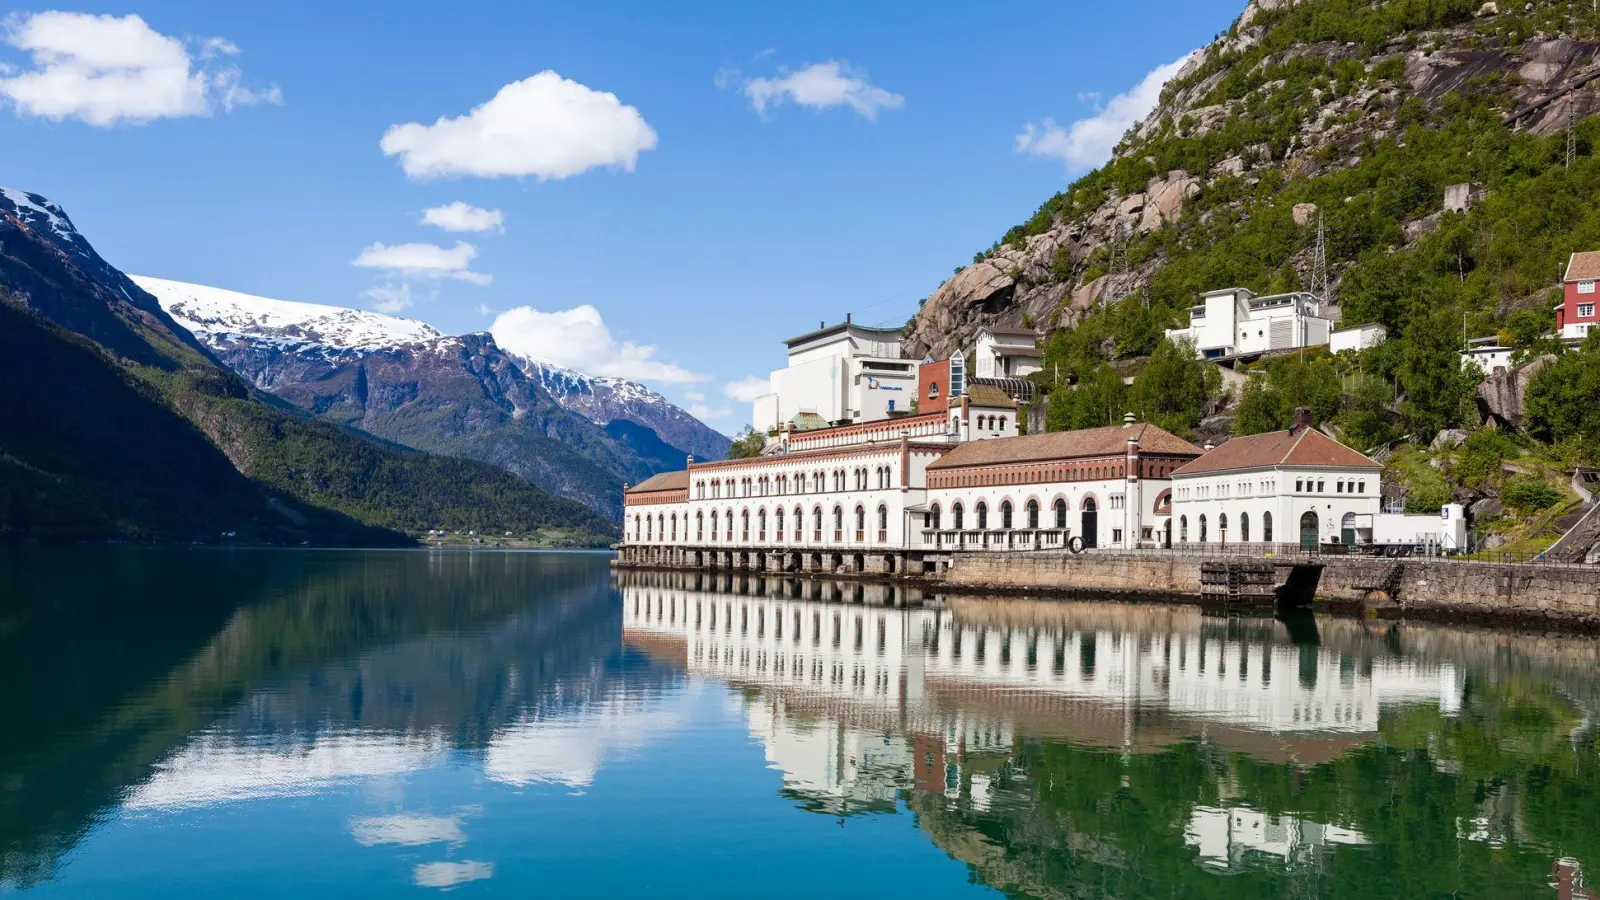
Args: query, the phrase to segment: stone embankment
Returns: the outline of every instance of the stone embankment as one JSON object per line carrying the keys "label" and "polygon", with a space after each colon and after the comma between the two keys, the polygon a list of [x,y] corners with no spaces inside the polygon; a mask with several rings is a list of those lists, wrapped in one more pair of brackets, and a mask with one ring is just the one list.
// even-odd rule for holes
{"label": "stone embankment", "polygon": [[[1540,621],[1568,627],[1600,628],[1600,566],[1482,563],[1419,559],[1397,560],[1323,556],[1321,581],[1316,594],[1317,604],[1342,608],[1364,608],[1374,615],[1442,619]],[[956,553],[937,581],[954,590],[1164,598],[1194,598],[1200,596],[1201,570],[1208,557],[1166,553],[1065,555]]]}

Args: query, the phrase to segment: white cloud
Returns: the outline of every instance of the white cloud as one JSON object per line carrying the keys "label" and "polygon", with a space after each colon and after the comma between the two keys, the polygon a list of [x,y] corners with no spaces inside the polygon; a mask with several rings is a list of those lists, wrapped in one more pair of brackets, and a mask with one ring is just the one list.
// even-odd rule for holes
{"label": "white cloud", "polygon": [[18,72],[14,66],[0,66],[0,96],[12,102],[18,114],[58,120],[74,118],[102,128],[123,122],[139,124],[162,118],[210,115],[217,107],[230,112],[236,107],[265,103],[280,104],[283,96],[277,87],[254,89],[243,87],[238,67],[217,64],[222,58],[237,55],[240,48],[223,38],[189,39],[199,44],[194,57],[184,40],[158,33],[137,15],[118,16],[50,11],[8,18],[5,42],[31,55],[32,67]]}
{"label": "white cloud", "polygon": [[457,241],[453,248],[447,248],[425,243],[413,243],[394,245],[375,243],[364,249],[352,263],[356,267],[380,269],[402,277],[431,279],[448,278],[485,286],[493,281],[491,275],[470,270],[470,264],[477,254],[476,248],[465,242]]}
{"label": "white cloud", "polygon": [[394,845],[405,846],[419,846],[438,842],[460,844],[467,840],[460,816],[443,817],[411,813],[399,813],[386,816],[357,817],[350,820],[350,832],[360,846]]}
{"label": "white cloud", "polygon": [[447,205],[428,209],[424,213],[422,223],[436,226],[450,232],[467,232],[504,231],[504,213],[498,209],[485,209],[470,205],[461,201],[456,201]]}
{"label": "white cloud", "polygon": [[412,179],[466,175],[484,177],[533,176],[541,180],[566,178],[594,168],[610,166],[633,171],[640,153],[655,148],[658,137],[636,108],[622,104],[613,93],[596,91],[548,70],[502,87],[491,100],[456,118],[441,117],[432,126],[414,122],[389,127],[379,145],[386,156],[398,156],[403,169]]}
{"label": "white cloud", "polygon": [[722,419],[731,415],[733,410],[726,408],[713,408],[703,403],[693,403],[687,408],[691,415],[702,421]]}
{"label": "white cloud", "polygon": [[494,867],[492,862],[468,861],[453,862],[442,861],[415,865],[413,875],[413,883],[420,887],[431,887],[447,890],[464,883],[493,877]]}
{"label": "white cloud", "polygon": [[374,308],[381,312],[391,314],[399,312],[411,307],[413,302],[410,285],[405,283],[374,286],[363,292],[363,296],[372,300]]}
{"label": "white cloud", "polygon": [[480,315],[487,316],[493,312],[487,304],[481,303],[477,306],[477,310]]}
{"label": "white cloud", "polygon": [[1080,119],[1063,128],[1048,118],[1037,124],[1030,121],[1016,138],[1015,152],[1058,158],[1064,162],[1069,172],[1076,173],[1089,170],[1107,161],[1124,134],[1152,111],[1157,106],[1162,88],[1192,57],[1192,53],[1178,60],[1158,67],[1149,73],[1131,90],[1115,96],[1103,106],[1098,105],[1098,95],[1088,94],[1079,96],[1095,98],[1096,115]]}
{"label": "white cloud", "polygon": [[[744,83],[744,93],[758,113],[765,114],[767,107],[788,100],[800,105],[820,110],[847,105],[864,118],[875,119],[879,110],[899,108],[905,103],[903,97],[871,84],[863,77],[854,77],[847,63],[836,60],[813,64],[797,71],[785,73],[776,78],[754,77]],[[719,72],[719,80],[726,80],[725,74]]]}
{"label": "white cloud", "polygon": [[726,396],[747,403],[752,402],[757,398],[772,392],[770,378],[755,376],[750,376],[746,378],[726,383],[723,389]]}
{"label": "white cloud", "polygon": [[685,400],[693,402],[704,402],[707,398],[703,392],[695,391],[686,391],[682,394]]}
{"label": "white cloud", "polygon": [[586,304],[570,309],[546,313],[527,305],[505,311],[496,318],[490,329],[495,340],[502,348],[529,358],[577,370],[591,375],[616,377],[634,380],[683,384],[705,381],[706,377],[675,364],[656,359],[656,347],[615,340],[595,306]]}

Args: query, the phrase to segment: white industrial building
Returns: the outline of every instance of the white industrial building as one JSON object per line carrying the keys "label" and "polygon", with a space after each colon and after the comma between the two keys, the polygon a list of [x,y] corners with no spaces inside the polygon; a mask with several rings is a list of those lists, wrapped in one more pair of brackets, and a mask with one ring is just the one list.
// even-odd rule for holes
{"label": "white industrial building", "polygon": [[1204,293],[1201,303],[1190,308],[1189,327],[1167,331],[1167,336],[1174,341],[1189,341],[1201,356],[1211,359],[1227,358],[1329,344],[1333,323],[1322,315],[1322,301],[1312,294],[1301,292],[1258,297],[1245,288],[1230,288]]}
{"label": "white industrial building", "polygon": [[1498,337],[1491,336],[1468,340],[1467,348],[1461,355],[1463,365],[1475,366],[1486,376],[1494,374],[1497,369],[1510,370],[1514,349],[1503,344]]}
{"label": "white industrial building", "polygon": [[918,362],[901,357],[901,330],[865,327],[853,323],[847,315],[846,322],[827,327],[824,322],[818,330],[786,340],[787,366],[770,373],[771,392],[753,401],[752,426],[758,431],[771,432],[801,416],[814,416],[827,425],[871,421],[909,412],[917,390]]}
{"label": "white industrial building", "polygon": [[1174,543],[1294,545],[1307,549],[1333,545],[1399,544],[1433,546],[1449,551],[1464,549],[1465,531],[1458,505],[1453,519],[1448,507],[1442,516],[1383,512],[1381,508],[1382,466],[1311,427],[1309,412],[1300,409],[1290,430],[1235,438],[1172,473]]}
{"label": "white industrial building", "polygon": [[1384,343],[1387,339],[1387,328],[1379,323],[1368,323],[1332,331],[1329,340],[1329,350],[1333,353],[1361,351]]}
{"label": "white industrial building", "polygon": [[1037,348],[1037,334],[1033,330],[985,326],[979,329],[976,336],[974,374],[981,378],[1023,378],[1041,369],[1042,352]]}

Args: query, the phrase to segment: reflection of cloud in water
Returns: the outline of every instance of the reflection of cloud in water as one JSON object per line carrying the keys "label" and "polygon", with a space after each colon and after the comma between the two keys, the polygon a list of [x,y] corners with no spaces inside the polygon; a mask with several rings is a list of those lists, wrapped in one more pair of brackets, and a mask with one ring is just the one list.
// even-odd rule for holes
{"label": "reflection of cloud in water", "polygon": [[130,792],[124,803],[128,809],[185,807],[248,799],[302,795],[316,792],[350,780],[406,774],[444,761],[450,746],[441,734],[403,735],[339,732],[309,738],[302,736],[267,745],[246,743],[231,734],[211,731],[200,733],[195,740],[157,766],[153,777]]}
{"label": "reflection of cloud in water", "polygon": [[353,818],[350,823],[350,830],[357,843],[363,846],[389,845],[416,846],[439,842],[455,844],[464,843],[467,838],[462,826],[464,815],[438,816],[410,813],[399,813],[391,815]]}
{"label": "reflection of cloud in water", "polygon": [[442,861],[416,865],[413,874],[413,883],[420,887],[429,887],[447,890],[464,883],[491,878],[494,873],[493,862],[468,861],[450,862]]}
{"label": "reflection of cloud in water", "polygon": [[683,703],[696,691],[692,686],[673,708],[646,705],[641,698],[623,696],[593,705],[573,715],[557,719],[527,719],[501,729],[489,743],[484,765],[487,778],[517,786],[548,783],[583,789],[592,783],[606,759],[647,747],[663,736],[682,727],[686,716]]}

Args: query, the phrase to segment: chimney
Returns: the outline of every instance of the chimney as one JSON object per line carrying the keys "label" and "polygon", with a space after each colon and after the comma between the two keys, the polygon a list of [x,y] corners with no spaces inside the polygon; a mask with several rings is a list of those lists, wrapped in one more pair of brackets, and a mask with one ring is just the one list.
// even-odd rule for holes
{"label": "chimney", "polygon": [[1299,432],[1302,428],[1309,428],[1314,426],[1314,417],[1311,409],[1306,407],[1298,407],[1294,409],[1293,418],[1293,424],[1290,430],[1291,433]]}
{"label": "chimney", "polygon": [[845,323],[850,325],[852,321],[852,314],[847,312]]}
{"label": "chimney", "polygon": [[1124,420],[1124,427],[1131,427],[1136,423],[1137,419],[1136,414],[1130,411],[1130,412],[1125,413]]}
{"label": "chimney", "polygon": [[693,465],[695,461],[695,457],[690,453],[687,457],[686,469],[692,469]]}

